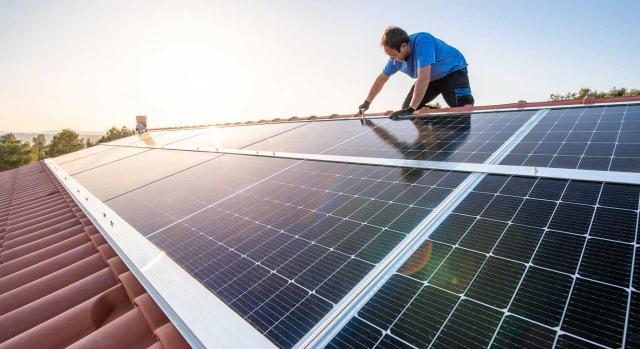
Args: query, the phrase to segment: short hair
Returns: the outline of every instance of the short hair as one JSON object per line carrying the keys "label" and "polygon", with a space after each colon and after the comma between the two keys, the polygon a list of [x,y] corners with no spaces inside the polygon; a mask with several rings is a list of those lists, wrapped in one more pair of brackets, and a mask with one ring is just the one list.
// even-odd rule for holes
{"label": "short hair", "polygon": [[399,51],[402,44],[410,42],[407,32],[400,28],[395,26],[390,26],[385,30],[381,40],[381,44],[388,47],[393,49]]}

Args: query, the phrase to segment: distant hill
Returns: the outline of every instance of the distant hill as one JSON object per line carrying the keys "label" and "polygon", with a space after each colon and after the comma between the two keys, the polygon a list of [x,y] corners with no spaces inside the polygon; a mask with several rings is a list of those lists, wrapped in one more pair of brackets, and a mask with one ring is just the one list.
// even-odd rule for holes
{"label": "distant hill", "polygon": [[[50,142],[55,134],[59,132],[55,130],[46,130],[48,131],[37,132],[39,133],[23,132],[18,132],[12,131],[18,140],[25,141],[31,142],[33,137],[37,136],[40,133],[44,134],[48,142]],[[103,134],[103,132],[85,131],[77,131],[81,138],[89,138],[94,142],[98,140]],[[10,132],[8,131],[4,131],[0,130],[0,135],[5,134]]]}

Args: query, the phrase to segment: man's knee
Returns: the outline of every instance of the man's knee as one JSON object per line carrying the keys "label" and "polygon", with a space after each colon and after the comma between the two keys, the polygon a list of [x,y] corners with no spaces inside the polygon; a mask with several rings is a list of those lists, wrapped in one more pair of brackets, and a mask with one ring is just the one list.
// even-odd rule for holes
{"label": "man's knee", "polygon": [[455,88],[454,91],[454,98],[453,105],[455,107],[462,107],[466,105],[474,105],[474,98],[471,92],[471,91],[470,87],[461,87],[459,88]]}
{"label": "man's knee", "polygon": [[465,96],[458,99],[457,100],[456,107],[460,107],[469,106],[467,105],[473,106],[475,102],[473,96]]}

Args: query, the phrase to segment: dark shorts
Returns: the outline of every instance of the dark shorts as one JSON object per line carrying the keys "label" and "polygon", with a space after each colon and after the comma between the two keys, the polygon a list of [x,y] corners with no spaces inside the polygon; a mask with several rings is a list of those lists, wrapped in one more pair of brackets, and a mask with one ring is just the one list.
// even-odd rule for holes
{"label": "dark shorts", "polygon": [[[417,109],[419,109],[436,98],[440,93],[449,107],[460,107],[468,104],[473,106],[474,102],[474,99],[471,93],[467,69],[458,70],[440,79],[436,80],[430,82],[424,97]],[[402,106],[402,109],[409,107],[413,94],[415,84],[411,88]]]}

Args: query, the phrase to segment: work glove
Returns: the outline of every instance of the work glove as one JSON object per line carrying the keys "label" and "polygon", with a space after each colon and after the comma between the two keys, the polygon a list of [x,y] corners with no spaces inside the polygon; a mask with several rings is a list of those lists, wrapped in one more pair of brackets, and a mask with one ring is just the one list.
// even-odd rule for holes
{"label": "work glove", "polygon": [[370,102],[366,100],[358,107],[358,114],[363,115],[365,111],[367,111],[368,110],[370,106]]}
{"label": "work glove", "polygon": [[415,109],[411,107],[410,107],[396,111],[389,115],[389,119],[390,119],[394,120],[399,118],[400,116],[411,115],[415,112]]}

